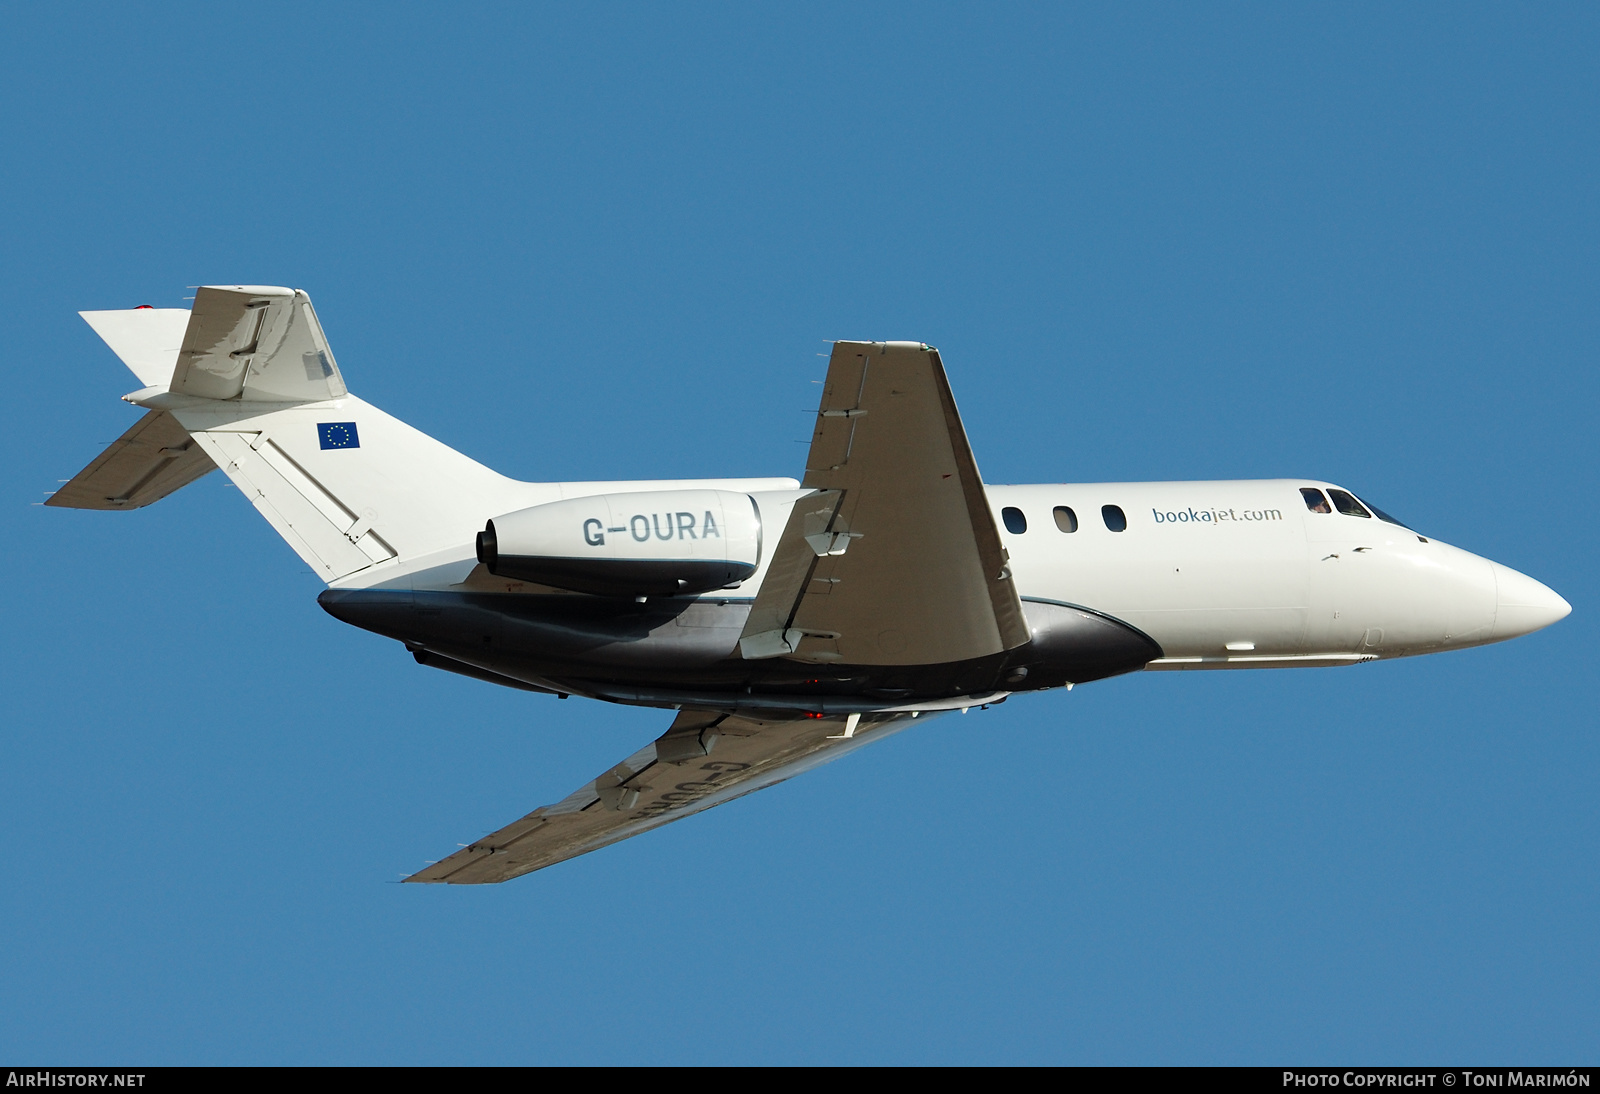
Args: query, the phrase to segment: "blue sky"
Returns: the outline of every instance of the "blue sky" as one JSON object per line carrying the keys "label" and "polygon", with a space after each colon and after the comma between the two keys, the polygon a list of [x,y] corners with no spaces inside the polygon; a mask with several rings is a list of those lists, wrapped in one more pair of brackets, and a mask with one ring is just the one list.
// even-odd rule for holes
{"label": "blue sky", "polygon": [[[6,466],[0,817],[0,1058],[41,1063],[1042,1062],[1593,1062],[1600,1011],[1600,757],[1594,709],[1597,94],[1600,17],[1585,5],[744,6],[740,5],[13,8],[0,53],[0,239],[12,425],[0,435]],[[392,885],[403,874],[580,785],[661,731],[658,713],[536,698],[417,667],[397,644],[341,625],[314,604],[319,583],[218,474],[135,514],[66,513],[33,505],[130,424],[133,378],[75,315],[77,309],[180,305],[189,285],[292,284],[310,292],[352,390],[497,469],[529,479],[798,474],[828,338],[919,339],[940,347],[983,473],[990,482],[1316,476],[1344,483],[1425,532],[1533,574],[1574,604],[1564,623],[1503,646],[1343,670],[1137,675],[930,722],[776,789],[501,887]]]}

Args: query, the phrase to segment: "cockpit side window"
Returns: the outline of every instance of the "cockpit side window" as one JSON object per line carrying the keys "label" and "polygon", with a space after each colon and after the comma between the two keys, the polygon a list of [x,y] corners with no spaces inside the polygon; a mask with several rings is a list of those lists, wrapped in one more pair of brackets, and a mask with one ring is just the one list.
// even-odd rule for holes
{"label": "cockpit side window", "polygon": [[1371,519],[1371,515],[1354,496],[1345,491],[1330,488],[1328,493],[1339,512],[1345,515]]}
{"label": "cockpit side window", "polygon": [[1300,492],[1309,511],[1324,514],[1332,514],[1332,509],[1321,490],[1314,488],[1301,488]]}
{"label": "cockpit side window", "polygon": [[1072,533],[1077,530],[1078,524],[1074,510],[1066,506],[1055,506],[1052,511],[1054,521],[1059,530],[1064,533]]}

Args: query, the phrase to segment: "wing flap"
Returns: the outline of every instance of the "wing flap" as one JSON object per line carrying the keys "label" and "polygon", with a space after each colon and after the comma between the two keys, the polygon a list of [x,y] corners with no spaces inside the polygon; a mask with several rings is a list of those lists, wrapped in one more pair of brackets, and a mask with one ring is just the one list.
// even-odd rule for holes
{"label": "wing flap", "polygon": [[1030,636],[978,470],[937,352],[922,344],[838,342],[833,349],[803,483],[818,492],[795,504],[740,640],[745,658],[784,656],[807,662],[876,665],[940,664],[990,655],[1025,644]]}
{"label": "wing flap", "polygon": [[909,713],[756,716],[691,710],[681,712],[663,736],[558,803],[541,808],[406,879],[415,882],[473,884],[501,882],[596,849],[775,784],[910,725]]}
{"label": "wing flap", "polygon": [[51,506],[101,510],[124,510],[146,506],[189,484],[215,468],[216,464],[169,412],[151,410],[44,503]]}

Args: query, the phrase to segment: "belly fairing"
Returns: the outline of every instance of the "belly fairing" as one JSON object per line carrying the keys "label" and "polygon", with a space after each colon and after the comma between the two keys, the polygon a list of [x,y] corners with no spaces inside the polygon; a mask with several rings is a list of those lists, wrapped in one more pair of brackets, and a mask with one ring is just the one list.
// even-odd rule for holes
{"label": "belly fairing", "polygon": [[1162,654],[1159,646],[1141,631],[1102,613],[1064,603],[1023,602],[1033,640],[1021,647],[984,659],[930,666],[808,665],[778,659],[751,661],[740,658],[737,643],[750,609],[749,600],[662,598],[639,603],[603,597],[388,590],[328,590],[318,598],[324,608],[340,620],[404,642],[413,652],[428,651],[510,678],[550,689],[602,695],[612,686],[681,693],[777,690],[787,694],[869,695],[888,701],[999,691],[1014,692],[1081,683],[1135,670]]}

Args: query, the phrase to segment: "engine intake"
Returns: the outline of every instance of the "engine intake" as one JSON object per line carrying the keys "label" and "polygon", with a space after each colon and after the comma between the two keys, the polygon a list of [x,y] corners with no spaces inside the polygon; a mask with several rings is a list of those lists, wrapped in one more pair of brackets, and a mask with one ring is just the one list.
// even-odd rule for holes
{"label": "engine intake", "polygon": [[618,597],[693,595],[727,587],[751,577],[760,562],[762,531],[759,510],[751,496],[718,490],[684,490],[602,495],[551,502],[491,519],[477,538],[477,557],[493,575],[579,592]]}

